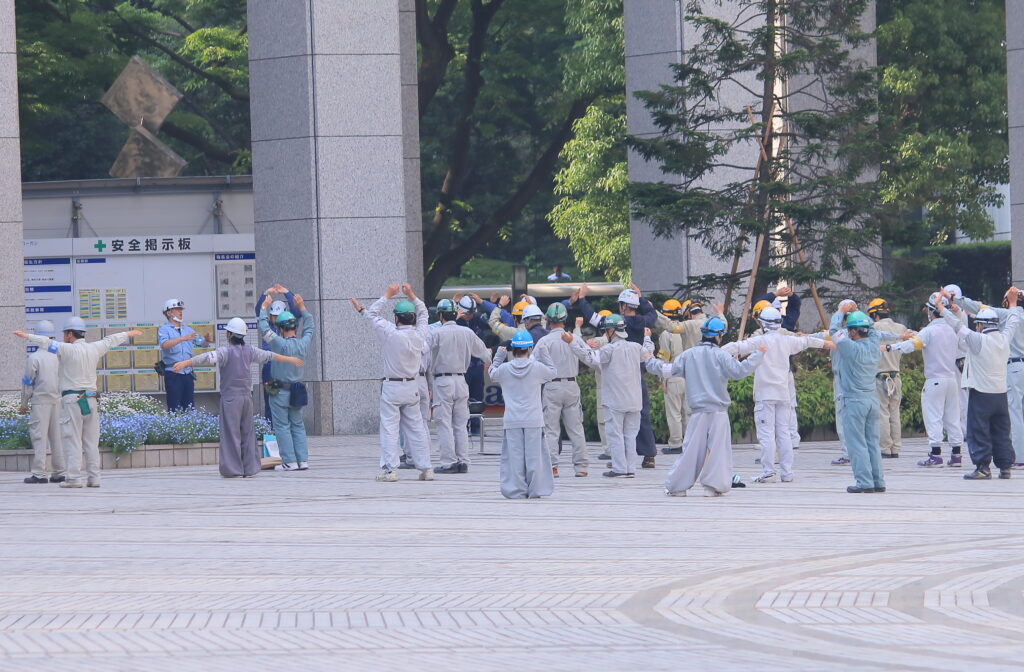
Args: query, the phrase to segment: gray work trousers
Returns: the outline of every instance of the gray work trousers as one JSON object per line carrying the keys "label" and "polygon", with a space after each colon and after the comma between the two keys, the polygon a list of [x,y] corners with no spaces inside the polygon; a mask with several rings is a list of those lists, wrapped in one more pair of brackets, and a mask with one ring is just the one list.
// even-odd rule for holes
{"label": "gray work trousers", "polygon": [[468,404],[469,392],[464,376],[438,376],[433,379],[434,392],[432,407],[438,431],[438,440],[441,466],[447,467],[457,462],[469,464],[469,437],[468,432],[469,410]]}
{"label": "gray work trousers", "polygon": [[431,468],[429,448],[429,441],[426,434],[421,412],[419,383],[412,381],[383,381],[381,391],[380,408],[380,417],[381,469],[389,471],[397,469],[399,461],[399,435],[404,435],[406,442],[406,450],[417,469],[423,470]]}
{"label": "gray work trousers", "polygon": [[563,423],[572,446],[572,459],[575,472],[585,472],[588,468],[588,460],[579,387],[575,381],[552,381],[543,386],[542,400],[545,425],[544,430],[544,440],[552,467],[557,467],[559,462],[558,449],[560,433],[560,422]]}
{"label": "gray work trousers", "polygon": [[99,412],[96,397],[89,397],[88,402],[92,412],[88,415],[82,415],[78,402],[78,395],[71,394],[61,397],[61,438],[67,466],[67,481],[78,482],[82,480],[82,458],[84,449],[88,483],[100,484],[99,425]]}
{"label": "gray work trousers", "polygon": [[542,440],[543,428],[536,428],[512,428],[504,430],[500,467],[500,489],[503,496],[510,499],[533,498],[552,495],[554,483],[549,461]]}
{"label": "gray work trousers", "polygon": [[1014,362],[1007,365],[1007,396],[1010,418],[1011,440],[1015,456],[1014,463],[1024,463],[1024,362]]}
{"label": "gray work trousers", "polygon": [[[61,439],[61,407],[56,403],[41,403],[33,400],[29,418],[29,433],[33,448],[33,458],[31,467],[32,475],[38,478],[55,478],[66,475],[67,467]],[[48,451],[51,455],[52,471],[48,473],[46,469],[46,459]]]}
{"label": "gray work trousers", "polygon": [[664,399],[667,425],[669,433],[668,446],[672,448],[681,448],[689,415],[689,410],[686,404],[685,379],[681,377],[674,377],[666,380],[664,386]]}
{"label": "gray work trousers", "polygon": [[637,461],[636,445],[640,424],[640,411],[620,411],[604,406],[605,422],[605,430],[608,443],[608,449],[612,459],[612,471],[621,474],[635,474]]}
{"label": "gray work trousers", "polygon": [[684,439],[683,450],[671,468],[666,478],[665,489],[670,493],[677,493],[689,490],[698,481],[704,486],[724,494],[731,489],[733,469],[732,462],[731,429],[727,410],[717,412],[692,412]]}
{"label": "gray work trousers", "polygon": [[220,414],[219,472],[225,477],[253,476],[261,471],[261,461],[257,448],[253,416],[252,394],[248,391],[240,392],[222,391],[221,395]]}
{"label": "gray work trousers", "polygon": [[883,455],[899,455],[901,450],[901,431],[900,405],[902,398],[902,378],[897,375],[893,377],[876,376],[876,389],[879,400],[880,424],[879,428],[880,450]]}

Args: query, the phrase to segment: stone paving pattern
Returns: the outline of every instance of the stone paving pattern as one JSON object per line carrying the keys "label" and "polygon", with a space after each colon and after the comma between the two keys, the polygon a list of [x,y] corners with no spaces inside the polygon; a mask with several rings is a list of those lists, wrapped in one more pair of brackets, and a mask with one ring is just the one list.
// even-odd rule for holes
{"label": "stone paving pattern", "polygon": [[[22,474],[0,474],[0,670],[11,672],[68,669],[87,671],[453,670],[637,671],[718,670],[1019,670],[1024,654],[1024,535],[1020,532],[1024,480],[964,482],[958,469],[921,470],[913,464],[927,451],[922,440],[906,440],[902,459],[887,461],[888,494],[849,495],[850,469],[828,465],[838,449],[835,443],[806,444],[798,451],[795,483],[752,486],[719,498],[664,496],[661,486],[671,455],[631,481],[601,479],[594,465],[589,479],[559,478],[553,498],[537,501],[506,501],[497,493],[497,455],[476,456],[469,473],[421,483],[405,470],[399,483],[376,483],[376,437],[334,437],[313,440],[310,472],[265,473],[254,479],[221,479],[213,466],[105,472],[101,490],[22,485]],[[757,473],[753,446],[736,446],[736,466],[748,479]]]}

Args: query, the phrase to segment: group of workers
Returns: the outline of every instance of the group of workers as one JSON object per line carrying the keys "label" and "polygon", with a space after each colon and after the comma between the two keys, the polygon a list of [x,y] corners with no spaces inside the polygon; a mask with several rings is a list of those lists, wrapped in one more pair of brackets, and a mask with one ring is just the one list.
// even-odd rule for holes
{"label": "group of workers", "polygon": [[[199,335],[184,321],[184,301],[176,298],[164,302],[162,313],[167,322],[157,329],[161,357],[155,369],[163,375],[168,412],[182,412],[194,407],[194,367],[216,365],[220,372],[220,474],[226,478],[254,476],[262,467],[255,434],[250,366],[265,363],[264,382],[269,398],[268,407],[283,462],[276,468],[287,471],[308,469],[308,455],[301,407],[307,404],[302,365],[313,335],[314,322],[301,297],[276,284],[262,298],[257,316],[262,348],[245,344],[249,324],[237,316],[225,324],[225,345],[194,356],[194,346],[206,347],[212,343],[211,334]],[[33,447],[32,474],[24,480],[30,484],[58,483],[62,488],[101,487],[99,444],[100,429],[97,378],[99,362],[110,348],[121,346],[142,333],[135,330],[112,334],[92,343],[85,340],[87,328],[83,320],[74,315],[68,319],[59,335],[53,322],[40,320],[33,334],[17,331],[13,333],[37,347],[28,357],[22,383],[21,412],[29,412],[29,432]],[[275,293],[285,297],[288,303],[272,300]],[[86,461],[85,479],[81,470],[83,453]],[[51,469],[47,471],[47,453],[51,455]],[[289,304],[298,315],[287,311]]]}
{"label": "group of workers", "polygon": [[[500,490],[508,499],[549,496],[559,472],[559,439],[563,426],[570,441],[574,476],[590,475],[578,376],[581,364],[594,370],[597,382],[597,416],[610,478],[634,478],[637,468],[654,468],[656,451],[645,372],[661,378],[669,436],[664,453],[679,455],[664,484],[667,495],[683,496],[698,482],[709,496],[723,495],[734,486],[727,381],[753,375],[754,415],[762,471],[754,483],[791,482],[798,443],[796,391],[790,358],[808,347],[831,352],[837,429],[842,453],[832,464],[851,466],[855,480],[849,493],[885,493],[882,459],[900,457],[901,355],[923,352],[925,380],[920,399],[931,451],[918,465],[961,467],[964,444],[975,468],[964,479],[991,480],[993,462],[1004,480],[1024,464],[1024,333],[1019,289],[1009,288],[999,309],[965,297],[957,285],[947,285],[924,303],[929,324],[917,333],[894,321],[886,300],[875,298],[863,313],[852,299],[841,300],[825,331],[808,335],[797,332],[800,298],[784,286],[756,301],[751,314],[759,327],[751,336],[723,345],[727,325],[719,304],[706,314],[700,301],[666,301],[659,312],[634,284],[618,296],[618,313],[593,309],[585,283],[566,300],[541,309],[531,297],[492,296],[488,302],[473,294],[439,301],[435,323],[408,283],[391,285],[368,309],[352,298],[353,308],[369,320],[381,343],[380,482],[397,482],[399,469],[417,469],[421,480],[469,471],[470,399],[481,400],[484,368],[501,387],[505,405]],[[159,335],[169,410],[186,409],[193,404],[192,367],[216,364],[221,370],[221,475],[251,477],[259,471],[249,373],[252,364],[266,364],[263,389],[285,472],[309,468],[302,408],[307,402],[302,366],[314,332],[314,322],[301,297],[276,284],[260,298],[257,319],[262,348],[245,344],[248,325],[239,317],[226,323],[226,344],[194,357],[192,347],[209,345],[211,335],[198,335],[183,320],[183,300],[166,301]],[[26,363],[22,407],[31,405],[30,430],[35,452],[29,483],[59,482],[62,487],[100,486],[95,368],[105,352],[140,332],[124,332],[86,343],[84,322],[73,316],[59,338],[52,323],[41,321],[35,334],[14,333],[38,346]],[[436,422],[440,465],[433,467],[429,420]],[[948,463],[942,459],[943,442],[951,448]],[[576,312],[575,329],[568,329],[570,311]],[[52,471],[46,472],[47,447],[52,455]],[[597,333],[584,337],[586,323]],[[85,450],[86,478],[80,470]]]}

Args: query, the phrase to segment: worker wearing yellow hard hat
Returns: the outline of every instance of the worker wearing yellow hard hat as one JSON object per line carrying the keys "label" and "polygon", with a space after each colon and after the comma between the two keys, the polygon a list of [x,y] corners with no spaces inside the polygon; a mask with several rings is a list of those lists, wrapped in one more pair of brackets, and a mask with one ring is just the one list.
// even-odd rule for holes
{"label": "worker wearing yellow hard hat", "polygon": [[[880,404],[879,436],[882,458],[898,458],[901,450],[901,427],[900,406],[902,398],[902,381],[900,373],[901,353],[897,350],[884,351],[879,361],[876,376],[876,388]],[[873,329],[900,335],[907,331],[907,327],[891,319],[889,305],[885,299],[878,297],[869,301],[867,313],[874,322]]]}
{"label": "worker wearing yellow hard hat", "polygon": [[[666,454],[678,454],[682,452],[683,439],[689,414],[685,399],[685,380],[681,377],[670,377],[662,381],[666,421],[669,434],[667,444],[661,451]],[[671,329],[663,329],[658,337],[658,357],[666,362],[671,362],[684,352],[688,339],[684,339],[683,334],[675,332]],[[686,311],[690,301],[682,303],[675,299],[668,299],[662,306],[662,314],[674,323],[683,322],[688,316]]]}

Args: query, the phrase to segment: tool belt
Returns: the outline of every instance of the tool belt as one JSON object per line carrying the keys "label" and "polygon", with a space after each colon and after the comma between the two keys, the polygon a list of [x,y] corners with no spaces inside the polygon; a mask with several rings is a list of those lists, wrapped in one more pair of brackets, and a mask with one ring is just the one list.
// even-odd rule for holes
{"label": "tool belt", "polygon": [[392,378],[386,377],[381,380],[387,382],[411,382],[416,380],[416,378]]}
{"label": "tool belt", "polygon": [[552,382],[561,382],[563,381],[568,382],[572,382],[576,381],[576,377],[565,377],[561,378],[556,378],[552,379]]}
{"label": "tool belt", "polygon": [[277,380],[269,380],[263,384],[269,396],[275,396],[285,389],[289,391],[289,406],[294,407],[302,407],[308,405],[308,391],[304,383],[300,382],[291,383]]}
{"label": "tool belt", "polygon": [[72,395],[80,395],[76,403],[79,407],[80,411],[83,416],[90,415],[92,411],[88,401],[89,398],[98,398],[98,393],[93,391],[79,390],[64,390],[61,394],[62,397]]}
{"label": "tool belt", "polygon": [[884,371],[876,374],[876,378],[884,384],[886,389],[887,394],[890,398],[894,396],[896,392],[896,381],[899,379],[900,375],[899,371]]}
{"label": "tool belt", "polygon": [[900,376],[900,371],[884,371],[876,374],[876,378],[882,379],[895,378]]}

